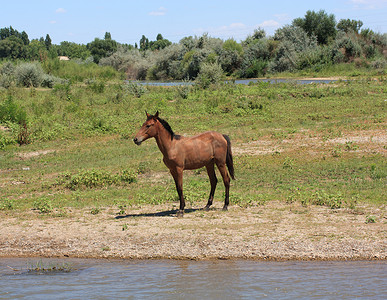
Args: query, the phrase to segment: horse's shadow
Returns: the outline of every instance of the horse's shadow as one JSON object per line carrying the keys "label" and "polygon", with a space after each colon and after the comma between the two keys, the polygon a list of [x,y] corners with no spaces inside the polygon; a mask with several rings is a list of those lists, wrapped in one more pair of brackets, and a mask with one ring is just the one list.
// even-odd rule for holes
{"label": "horse's shadow", "polygon": [[[120,215],[115,217],[115,219],[121,219],[133,217],[160,217],[177,216],[177,214],[178,210],[176,208],[175,210],[171,210],[158,212],[154,213],[144,213],[134,214]],[[204,210],[202,209],[185,209],[184,212],[185,214],[190,213],[197,211]]]}

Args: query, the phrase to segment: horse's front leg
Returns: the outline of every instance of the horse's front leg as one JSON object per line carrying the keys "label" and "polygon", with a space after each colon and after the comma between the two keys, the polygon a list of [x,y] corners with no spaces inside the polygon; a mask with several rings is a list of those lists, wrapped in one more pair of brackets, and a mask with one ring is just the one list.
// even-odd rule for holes
{"label": "horse's front leg", "polygon": [[184,212],[185,202],[183,194],[183,169],[181,168],[171,168],[170,171],[174,179],[180,203],[180,206],[178,211],[177,214],[178,217],[183,217]]}

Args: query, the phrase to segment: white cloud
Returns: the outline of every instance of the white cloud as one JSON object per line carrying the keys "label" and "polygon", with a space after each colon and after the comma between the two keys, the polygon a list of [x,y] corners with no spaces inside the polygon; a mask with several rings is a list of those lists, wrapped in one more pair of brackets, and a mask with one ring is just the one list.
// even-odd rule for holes
{"label": "white cloud", "polygon": [[276,14],[273,16],[277,18],[275,19],[277,19],[281,22],[283,23],[286,22],[284,23],[291,21],[292,18],[288,15],[290,14],[283,13],[285,14]]}
{"label": "white cloud", "polygon": [[259,26],[264,28],[271,27],[275,27],[275,28],[280,26],[280,23],[274,20],[265,20],[265,21],[259,24]]}
{"label": "white cloud", "polygon": [[376,9],[385,8],[387,5],[387,0],[350,0],[350,3],[352,3],[355,9]]}
{"label": "white cloud", "polygon": [[217,27],[202,28],[198,28],[194,30],[195,34],[200,35],[207,33],[211,36],[213,37],[225,39],[223,38],[244,38],[249,33],[253,31],[253,28],[249,27],[246,25],[242,23],[233,23],[229,25],[225,25]]}
{"label": "white cloud", "polygon": [[56,11],[56,13],[65,13],[68,11],[63,8],[58,8]]}
{"label": "white cloud", "polygon": [[166,13],[167,12],[166,8],[162,7],[161,6],[158,10],[150,12],[149,15],[154,16],[164,16]]}
{"label": "white cloud", "polygon": [[58,22],[54,20],[52,20],[48,23],[52,24],[56,24]]}

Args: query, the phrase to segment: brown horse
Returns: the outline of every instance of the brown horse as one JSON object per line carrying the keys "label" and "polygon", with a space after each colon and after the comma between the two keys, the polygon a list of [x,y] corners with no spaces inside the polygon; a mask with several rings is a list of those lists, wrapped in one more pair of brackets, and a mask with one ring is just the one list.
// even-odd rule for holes
{"label": "brown horse", "polygon": [[180,208],[177,213],[178,216],[183,216],[185,204],[183,193],[183,170],[191,170],[206,167],[211,185],[211,189],[208,202],[204,209],[208,210],[212,204],[217,182],[214,165],[216,164],[222,176],[225,187],[225,202],[222,210],[227,210],[229,203],[229,196],[230,178],[227,169],[227,167],[233,180],[234,178],[234,171],[230,140],[228,136],[212,131],[206,132],[193,137],[184,137],[174,134],[169,124],[164,120],[159,117],[158,110],[155,115],[146,114],[147,118],[133,140],[135,144],[139,145],[149,138],[155,137],[158,146],[163,155],[163,160],[174,179],[180,202]]}

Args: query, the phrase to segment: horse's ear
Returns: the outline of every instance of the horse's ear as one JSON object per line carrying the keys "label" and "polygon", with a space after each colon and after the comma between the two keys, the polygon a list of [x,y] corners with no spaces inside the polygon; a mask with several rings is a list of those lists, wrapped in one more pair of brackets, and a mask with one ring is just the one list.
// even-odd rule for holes
{"label": "horse's ear", "polygon": [[154,116],[156,118],[158,118],[159,114],[159,111],[157,111]]}
{"label": "horse's ear", "polygon": [[150,118],[152,116],[149,114],[145,111],[147,118]]}

